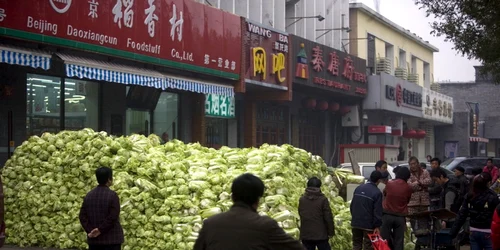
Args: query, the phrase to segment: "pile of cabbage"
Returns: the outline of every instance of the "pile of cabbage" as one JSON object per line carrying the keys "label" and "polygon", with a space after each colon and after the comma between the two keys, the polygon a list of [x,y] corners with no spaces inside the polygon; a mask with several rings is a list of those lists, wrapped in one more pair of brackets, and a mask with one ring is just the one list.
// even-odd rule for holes
{"label": "pile of cabbage", "polygon": [[350,215],[348,205],[337,195],[338,191],[321,158],[289,145],[278,146],[264,145],[259,148],[249,148],[239,149],[224,147],[218,150],[204,147],[197,143],[188,144],[175,140],[162,145],[158,136],[133,135],[126,137],[112,137],[103,132],[95,132],[89,128],[79,131],[64,131],[57,134],[44,133],[41,137],[34,136],[17,148],[2,171],[4,186],[8,243],[23,246],[32,246],[86,249],[86,235],[79,223],[78,216],[82,201],[87,192],[96,186],[95,169],[101,166],[111,167],[115,173],[112,189],[118,193],[121,203],[121,222],[125,232],[124,249],[147,250],[173,249],[177,250],[192,249],[204,219],[227,210],[231,207],[230,186],[233,179],[243,173],[250,172],[260,177],[266,185],[266,190],[259,209],[260,213],[274,218],[286,232],[297,238],[299,234],[298,200],[303,193],[308,178],[314,176],[323,178],[323,191],[329,199],[336,223],[336,235],[331,241],[333,249],[351,249]]}

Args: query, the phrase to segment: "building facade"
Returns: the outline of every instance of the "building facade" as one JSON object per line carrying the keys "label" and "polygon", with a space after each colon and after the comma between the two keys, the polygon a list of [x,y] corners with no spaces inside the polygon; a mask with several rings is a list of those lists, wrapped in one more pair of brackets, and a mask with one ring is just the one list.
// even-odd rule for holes
{"label": "building facade", "polygon": [[344,45],[346,44],[349,36],[348,30],[349,18],[349,0],[195,0],[195,1],[239,15],[248,19],[255,23],[259,23],[265,26],[299,36],[326,46],[347,52],[349,51],[349,47]]}
{"label": "building facade", "polygon": [[339,161],[338,154],[340,144],[360,140],[361,138],[345,136],[359,129],[361,119],[359,109],[368,91],[366,72],[366,61],[360,58],[352,56],[342,51],[296,36],[291,35],[293,53],[290,57],[290,63],[292,74],[291,78],[293,83],[293,100],[289,105],[291,125],[291,140],[292,144],[315,154],[322,156],[329,165],[333,165]]}
{"label": "building facade", "polygon": [[[232,147],[290,143],[330,159],[336,159],[337,142],[352,142],[351,131],[358,129],[361,103],[367,92],[365,60],[347,54],[345,46],[340,46],[344,38],[337,33],[348,32],[343,27],[348,20],[346,0],[338,1],[320,0],[315,2],[274,0],[266,1],[204,1],[178,0],[134,2],[107,2],[39,1],[31,0],[23,14],[13,15],[21,7],[19,2],[4,2],[0,18],[1,53],[0,94],[0,138],[8,147],[0,147],[0,165],[4,162],[18,145],[31,136],[52,132],[90,128],[115,135],[144,134],[155,134],[166,140],[179,139],[185,142],[197,142],[216,149],[224,145]],[[300,32],[300,36],[291,36],[286,31]]]}
{"label": "building facade", "polygon": [[382,72],[392,75],[429,89],[433,79],[433,53],[440,51],[437,48],[410,31],[398,25],[361,3],[350,3],[350,26],[351,30],[349,40],[351,54],[358,56],[367,60],[368,74],[376,74]]}
{"label": "building facade", "polygon": [[[241,93],[242,116],[238,117],[241,133],[239,137],[245,147],[259,146],[265,143],[274,144],[288,143],[321,156],[328,162],[333,164],[338,161],[338,143],[353,141],[350,136],[342,136],[359,127],[359,110],[363,99],[367,93],[367,86],[365,68],[365,60],[349,55],[347,46],[342,46],[348,39],[349,9],[348,0],[302,0],[286,1],[282,0],[256,1],[251,0],[205,1],[198,2],[239,15],[244,18],[242,29],[243,35],[243,63],[244,71],[240,85],[234,87],[237,94]],[[282,65],[280,58],[286,58]],[[329,69],[336,66],[335,72]]]}
{"label": "building facade", "polygon": [[357,153],[358,161],[374,161],[378,159],[383,159],[389,162],[405,160],[414,155],[423,160],[428,155],[435,156],[435,146],[434,127],[453,123],[453,102],[451,97],[441,94],[430,89],[433,71],[433,55],[438,49],[411,32],[399,26],[361,3],[350,3],[350,26],[351,30],[349,40],[350,50],[353,55],[366,59],[369,88],[368,94],[363,104],[363,125],[359,133],[363,135],[362,145],[342,145],[341,156],[347,159],[347,152],[353,148]]}
{"label": "building facade", "polygon": [[[498,110],[500,102],[497,96],[498,87],[494,82],[491,76],[480,74],[480,67],[476,67],[476,77],[474,82],[443,82],[439,83],[440,92],[454,97],[455,117],[453,126],[449,126],[440,128],[439,134],[436,138],[437,146],[440,150],[435,150],[446,158],[450,158],[456,156],[481,156],[500,157],[500,131],[497,130],[500,125],[500,110]],[[449,148],[456,149],[454,152]]]}
{"label": "building facade", "polygon": [[[238,146],[236,117],[238,113],[234,88],[239,81],[242,69],[241,30],[241,20],[238,16],[188,0],[148,1],[136,2],[108,1],[97,4],[86,1],[41,1],[32,0],[28,2],[2,1],[0,20],[1,52],[0,75],[0,142],[0,166],[15,148],[30,136],[51,132],[90,128],[115,135],[142,134],[156,134],[165,140],[180,139],[186,142],[197,142],[213,147],[224,145]],[[185,15],[181,13],[197,13],[200,15]]]}

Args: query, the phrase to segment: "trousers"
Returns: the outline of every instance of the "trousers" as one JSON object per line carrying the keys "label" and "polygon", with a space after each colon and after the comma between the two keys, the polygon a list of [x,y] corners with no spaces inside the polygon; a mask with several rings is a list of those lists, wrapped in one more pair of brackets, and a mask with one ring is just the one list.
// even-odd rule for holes
{"label": "trousers", "polygon": [[353,250],[373,250],[373,247],[370,239],[367,234],[371,234],[374,232],[361,229],[353,228],[352,229],[352,236]]}
{"label": "trousers", "polygon": [[382,218],[382,226],[380,230],[381,231],[381,235],[383,239],[387,240],[389,245],[392,250],[404,250],[404,237],[406,229],[406,218],[401,216],[397,216],[388,214],[384,214]]}
{"label": "trousers", "polygon": [[307,250],[316,250],[316,248],[319,250],[331,250],[331,246],[329,244],[328,240],[302,240],[302,242],[304,246]]}

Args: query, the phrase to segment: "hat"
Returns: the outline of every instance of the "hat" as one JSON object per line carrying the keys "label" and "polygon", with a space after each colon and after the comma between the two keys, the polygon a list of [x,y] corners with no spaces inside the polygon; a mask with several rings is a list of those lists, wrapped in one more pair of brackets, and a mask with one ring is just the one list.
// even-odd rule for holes
{"label": "hat", "polygon": [[461,172],[464,173],[465,173],[465,169],[463,167],[459,166],[458,166],[454,169]]}

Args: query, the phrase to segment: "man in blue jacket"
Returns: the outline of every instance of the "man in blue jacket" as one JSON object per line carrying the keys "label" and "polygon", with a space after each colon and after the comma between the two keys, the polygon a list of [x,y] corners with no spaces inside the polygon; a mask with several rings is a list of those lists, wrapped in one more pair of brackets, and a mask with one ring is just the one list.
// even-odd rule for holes
{"label": "man in blue jacket", "polygon": [[352,218],[351,222],[352,232],[353,250],[373,250],[370,239],[368,238],[368,234],[379,233],[379,229],[382,224],[382,217],[383,209],[382,204],[383,196],[378,186],[382,179],[382,173],[375,171],[371,173],[369,181],[365,184],[361,185],[355,189],[352,201],[350,207]]}

